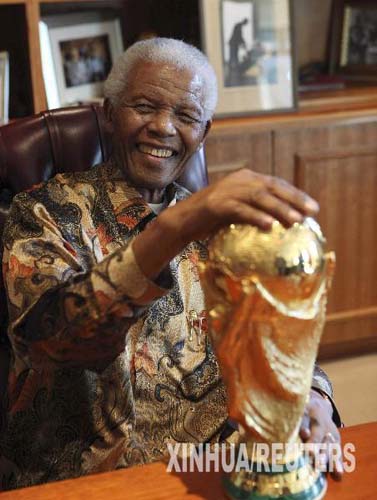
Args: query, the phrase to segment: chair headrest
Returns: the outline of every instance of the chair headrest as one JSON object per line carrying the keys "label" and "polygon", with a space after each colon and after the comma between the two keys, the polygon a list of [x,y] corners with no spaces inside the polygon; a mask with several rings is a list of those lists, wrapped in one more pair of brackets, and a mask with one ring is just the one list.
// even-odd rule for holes
{"label": "chair headrest", "polygon": [[[18,120],[0,128],[0,187],[8,189],[13,194],[29,188],[34,185],[49,179],[58,173],[65,172],[86,170],[96,164],[108,160],[111,150],[111,137],[106,126],[103,108],[99,105],[64,108],[45,112],[29,117]],[[191,191],[196,191],[208,184],[204,153],[202,149],[189,160],[185,172],[179,181]]]}

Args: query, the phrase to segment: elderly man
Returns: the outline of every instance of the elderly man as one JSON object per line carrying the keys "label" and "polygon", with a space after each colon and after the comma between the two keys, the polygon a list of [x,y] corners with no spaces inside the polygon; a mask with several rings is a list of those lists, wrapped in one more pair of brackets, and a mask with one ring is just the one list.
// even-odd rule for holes
{"label": "elderly man", "polygon": [[[177,40],[155,39],[136,43],[117,61],[107,81],[105,111],[115,139],[112,160],[85,173],[63,174],[15,198],[5,233],[4,271],[7,287],[11,325],[9,333],[13,349],[13,361],[9,380],[7,417],[1,437],[0,477],[3,489],[72,477],[160,459],[167,452],[167,443],[216,441],[224,435],[227,419],[225,393],[209,340],[192,336],[195,321],[203,320],[205,307],[196,264],[207,256],[204,240],[221,227],[235,221],[268,228],[275,217],[288,225],[317,212],[317,204],[303,193],[282,181],[243,170],[193,195],[175,183],[190,156],[201,147],[209,131],[216,102],[216,77],[203,53]],[[337,437],[330,401],[314,391],[307,411],[317,425],[302,431],[319,442],[328,431]],[[331,387],[325,375],[317,371],[312,385],[331,396]]]}

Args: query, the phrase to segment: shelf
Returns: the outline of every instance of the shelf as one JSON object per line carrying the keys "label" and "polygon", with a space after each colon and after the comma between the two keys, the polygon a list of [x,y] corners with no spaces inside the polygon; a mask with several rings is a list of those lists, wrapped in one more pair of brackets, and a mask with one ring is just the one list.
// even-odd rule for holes
{"label": "shelf", "polygon": [[328,112],[340,110],[345,110],[375,108],[377,105],[377,86],[365,86],[361,85],[357,86],[355,84],[345,89],[329,91],[306,92],[300,94],[299,103],[299,109],[303,111],[315,111],[319,112],[324,111]]}
{"label": "shelf", "polygon": [[305,98],[299,99],[299,107],[297,111],[278,113],[268,113],[254,116],[232,117],[215,119],[212,127],[218,135],[237,135],[243,130],[258,132],[269,130],[273,127],[283,128],[319,126],[336,122],[346,124],[351,122],[366,123],[375,121],[377,116],[377,86],[375,87],[354,87],[339,91],[325,91],[305,93]]}
{"label": "shelf", "polygon": [[[192,0],[100,0],[0,0],[0,50],[10,51],[11,77],[11,118],[42,111],[47,108],[42,71],[38,24],[41,17],[88,10],[115,11],[121,20],[125,48],[136,41],[142,32],[152,32],[158,35],[183,39],[200,47],[200,15],[197,2]],[[294,120],[303,121],[313,115],[317,116],[327,113],[335,113],[340,114],[345,111],[361,110],[365,116],[377,109],[377,81],[375,86],[363,87],[351,87],[344,90],[313,92],[300,94],[298,111],[292,113],[261,115],[256,117],[234,118],[216,120],[215,125],[221,127],[233,124],[242,126],[246,124],[253,126],[257,124],[263,128],[273,121],[288,125]],[[313,14],[317,1],[311,0],[305,8],[298,9],[299,16],[295,24],[301,26],[307,18],[307,10]],[[330,0],[321,0],[323,9]],[[306,40],[307,50],[311,45]],[[322,20],[320,24],[327,24]],[[299,38],[301,46],[303,41]]]}
{"label": "shelf", "polygon": [[7,5],[22,4],[26,4],[28,0],[0,0],[0,5]]}

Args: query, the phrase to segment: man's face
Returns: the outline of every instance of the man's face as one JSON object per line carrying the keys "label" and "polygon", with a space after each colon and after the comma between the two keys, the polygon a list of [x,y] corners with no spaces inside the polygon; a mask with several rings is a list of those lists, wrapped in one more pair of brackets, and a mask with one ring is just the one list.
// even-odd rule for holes
{"label": "man's face", "polygon": [[120,105],[115,109],[110,109],[110,118],[113,124],[116,153],[125,171],[127,180],[137,187],[152,189],[161,189],[177,179],[184,169],[185,163],[198,148],[209,129],[210,122],[205,122],[204,115],[202,80],[195,72],[179,69],[169,64],[149,63],[138,63],[131,71],[132,75],[125,91]]}

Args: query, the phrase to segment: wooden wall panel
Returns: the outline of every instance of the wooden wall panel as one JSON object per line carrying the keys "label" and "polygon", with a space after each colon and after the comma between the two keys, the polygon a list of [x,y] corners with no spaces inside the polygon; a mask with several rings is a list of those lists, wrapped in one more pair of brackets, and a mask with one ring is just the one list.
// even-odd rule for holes
{"label": "wooden wall panel", "polygon": [[367,353],[377,352],[377,316],[363,317],[356,317],[334,321],[327,321],[325,328],[324,335],[320,346],[318,360],[333,359],[346,356],[352,356]]}
{"label": "wooden wall panel", "polygon": [[377,148],[348,148],[344,149],[332,152],[319,152],[308,155],[296,154],[295,184],[317,199],[322,207],[318,219],[328,241],[328,249],[335,249],[337,261],[336,273],[328,304],[328,320],[322,344],[322,354],[326,356],[377,347],[377,156]]}
{"label": "wooden wall panel", "polygon": [[312,119],[307,115],[302,121],[262,121],[259,125],[255,122],[232,121],[216,122],[207,140],[206,149],[210,180],[212,182],[237,169],[247,167],[259,172],[278,175],[297,185],[319,201],[321,208],[319,221],[328,239],[329,247],[337,252],[337,271],[329,300],[328,319],[320,352],[322,358],[366,352],[377,349],[377,154],[377,121],[375,115],[359,116],[349,116],[342,113],[325,117],[317,116]]}
{"label": "wooden wall panel", "polygon": [[377,137],[377,120],[362,122],[356,119],[348,124],[342,124],[332,123],[327,126],[321,126],[311,127],[309,119],[301,128],[293,127],[282,128],[273,133],[273,148],[275,152],[274,169],[274,174],[284,178],[290,182],[294,182],[295,157],[297,154],[324,153],[330,151],[337,151],[358,149],[375,147]]}
{"label": "wooden wall panel", "polygon": [[269,131],[261,133],[244,131],[237,133],[233,129],[228,131],[220,131],[212,130],[209,135],[206,142],[206,155],[210,182],[213,182],[236,170],[243,168],[249,168],[257,172],[268,174],[272,174],[272,160],[271,141],[272,135]]}

